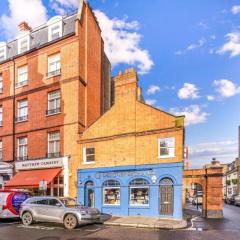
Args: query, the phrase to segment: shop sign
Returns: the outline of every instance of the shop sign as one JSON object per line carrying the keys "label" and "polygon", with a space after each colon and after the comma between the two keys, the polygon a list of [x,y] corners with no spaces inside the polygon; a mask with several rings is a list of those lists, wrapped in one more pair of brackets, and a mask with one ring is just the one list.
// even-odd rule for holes
{"label": "shop sign", "polygon": [[61,167],[63,166],[62,159],[63,158],[59,158],[55,159],[51,159],[33,160],[28,160],[20,162],[16,162],[15,165],[16,170],[20,170],[35,169],[41,169],[50,168]]}
{"label": "shop sign", "polygon": [[105,178],[123,177],[135,177],[148,176],[152,176],[158,174],[154,171],[152,170],[149,170],[145,171],[126,171],[110,172],[96,173],[95,177],[98,179]]}

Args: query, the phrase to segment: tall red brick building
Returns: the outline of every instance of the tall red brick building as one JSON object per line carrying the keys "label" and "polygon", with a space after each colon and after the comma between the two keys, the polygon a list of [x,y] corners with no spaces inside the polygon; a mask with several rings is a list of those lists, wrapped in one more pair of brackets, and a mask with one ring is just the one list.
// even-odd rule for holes
{"label": "tall red brick building", "polygon": [[25,21],[19,25],[20,32],[16,40],[0,44],[0,187],[6,183],[5,188],[27,188],[34,192],[38,191],[38,185],[40,180],[46,181],[48,186],[47,193],[55,195],[69,195],[69,190],[74,189],[76,184],[72,176],[74,169],[72,159],[77,156],[77,144],[78,134],[94,122],[110,107],[111,86],[110,81],[110,64],[104,52],[104,45],[98,23],[90,7],[81,0],[77,14],[63,17],[57,16],[52,18],[44,25],[33,30]]}

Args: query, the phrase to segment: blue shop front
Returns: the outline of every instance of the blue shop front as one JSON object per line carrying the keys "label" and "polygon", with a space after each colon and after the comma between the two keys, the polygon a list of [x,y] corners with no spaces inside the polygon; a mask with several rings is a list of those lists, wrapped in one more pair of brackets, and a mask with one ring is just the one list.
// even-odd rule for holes
{"label": "blue shop front", "polygon": [[80,202],[87,206],[99,208],[98,209],[103,213],[120,216],[156,216],[165,218],[182,219],[182,179],[183,163],[165,163],[161,164],[156,164],[132,166],[108,167],[104,168],[78,169],[78,198]]}

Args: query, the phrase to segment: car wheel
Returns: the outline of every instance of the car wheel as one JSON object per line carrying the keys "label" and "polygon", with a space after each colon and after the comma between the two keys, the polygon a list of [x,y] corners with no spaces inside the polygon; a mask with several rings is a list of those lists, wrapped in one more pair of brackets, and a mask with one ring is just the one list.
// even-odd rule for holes
{"label": "car wheel", "polygon": [[32,224],[33,222],[33,218],[31,213],[29,212],[25,212],[22,216],[22,220],[23,224],[27,226]]}
{"label": "car wheel", "polygon": [[70,229],[70,230],[76,228],[78,223],[78,221],[76,217],[72,214],[67,214],[67,215],[64,219],[64,224],[65,228]]}

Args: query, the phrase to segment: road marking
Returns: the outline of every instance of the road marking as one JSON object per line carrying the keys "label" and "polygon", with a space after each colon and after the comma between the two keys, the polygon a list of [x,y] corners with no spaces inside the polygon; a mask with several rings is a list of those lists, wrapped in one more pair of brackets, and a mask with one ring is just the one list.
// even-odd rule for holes
{"label": "road marking", "polygon": [[9,225],[20,224],[20,222],[13,222],[9,223],[0,223],[0,226],[4,225],[2,226],[6,225]]}

